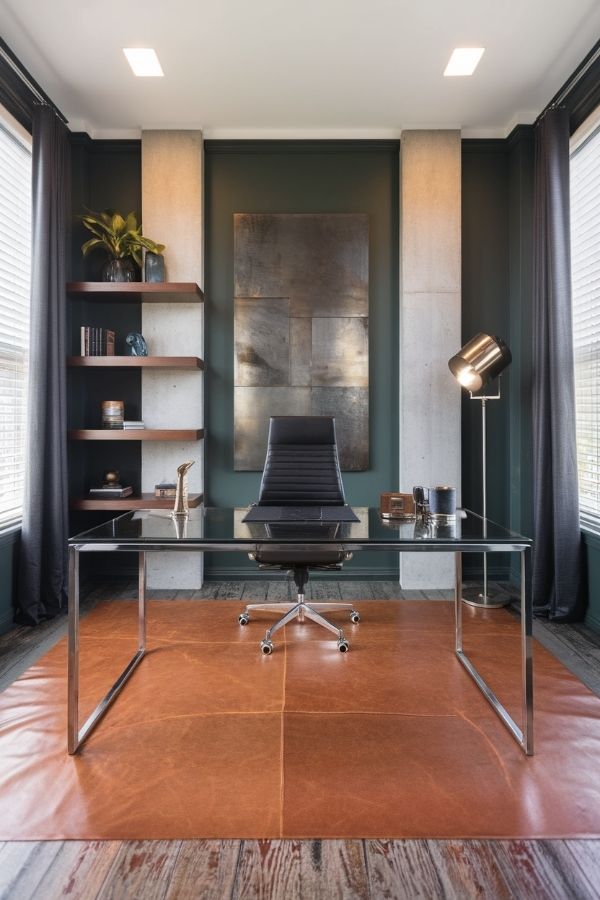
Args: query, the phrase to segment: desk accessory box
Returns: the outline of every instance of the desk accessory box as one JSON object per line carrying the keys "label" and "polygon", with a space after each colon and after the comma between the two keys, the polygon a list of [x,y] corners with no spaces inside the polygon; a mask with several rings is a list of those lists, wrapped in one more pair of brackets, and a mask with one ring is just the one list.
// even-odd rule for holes
{"label": "desk accessory box", "polygon": [[380,495],[380,513],[383,518],[406,519],[411,519],[415,518],[416,512],[415,502],[412,493],[390,492],[385,492]]}

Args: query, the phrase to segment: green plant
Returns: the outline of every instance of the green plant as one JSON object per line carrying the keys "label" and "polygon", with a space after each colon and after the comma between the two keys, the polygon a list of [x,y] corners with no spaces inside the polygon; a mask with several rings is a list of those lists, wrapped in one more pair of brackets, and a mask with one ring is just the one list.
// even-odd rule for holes
{"label": "green plant", "polygon": [[83,224],[94,236],[82,245],[82,252],[85,257],[93,249],[97,247],[103,247],[113,258],[118,259],[132,257],[138,265],[142,265],[141,248],[158,255],[164,251],[165,245],[157,243],[142,235],[142,225],[138,225],[136,216],[132,211],[125,219],[119,213],[112,210],[105,210],[99,213],[88,211],[80,217]]}

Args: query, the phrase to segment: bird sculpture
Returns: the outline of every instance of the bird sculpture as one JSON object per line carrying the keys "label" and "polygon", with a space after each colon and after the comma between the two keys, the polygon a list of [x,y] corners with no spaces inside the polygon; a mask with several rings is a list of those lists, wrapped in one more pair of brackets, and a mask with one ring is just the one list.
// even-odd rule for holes
{"label": "bird sculpture", "polygon": [[133,356],[148,356],[148,348],[145,340],[141,334],[136,332],[132,332],[127,335],[125,340],[130,349],[130,354]]}
{"label": "bird sculpture", "polygon": [[188,499],[187,476],[188,471],[194,463],[194,461],[187,461],[178,466],[177,471],[176,494],[174,507],[172,515],[175,517],[183,516],[187,516],[189,512]]}

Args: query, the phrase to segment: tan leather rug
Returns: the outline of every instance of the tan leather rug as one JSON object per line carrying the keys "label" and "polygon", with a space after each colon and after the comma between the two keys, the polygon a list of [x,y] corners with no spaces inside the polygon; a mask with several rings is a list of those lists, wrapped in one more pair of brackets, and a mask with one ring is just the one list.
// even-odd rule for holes
{"label": "tan leather rug", "polygon": [[[526,758],[453,655],[453,605],[445,602],[372,601],[361,604],[362,624],[344,626],[351,643],[350,653],[340,654],[326,632],[311,623],[289,625],[271,657],[262,656],[257,645],[271,616],[261,613],[244,629],[237,624],[238,602],[157,601],[149,603],[149,653],[76,758],[66,753],[66,644],[64,640],[0,696],[0,839],[372,838],[600,837],[600,701],[539,644],[535,644],[535,757]],[[136,605],[128,601],[101,604],[82,622],[82,718],[108,688],[132,652],[136,631]],[[506,611],[465,610],[465,647],[515,715],[519,715],[518,625]]]}

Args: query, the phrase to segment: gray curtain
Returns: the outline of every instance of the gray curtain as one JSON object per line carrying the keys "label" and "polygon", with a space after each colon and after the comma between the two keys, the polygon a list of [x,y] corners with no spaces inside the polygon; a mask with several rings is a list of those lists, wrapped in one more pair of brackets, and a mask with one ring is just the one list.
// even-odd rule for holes
{"label": "gray curtain", "polygon": [[583,615],[582,556],[578,500],[572,334],[569,203],[569,118],[566,109],[556,108],[547,111],[536,128],[534,199],[533,390],[533,468],[534,518],[533,598],[536,611],[556,620],[576,620]]}
{"label": "gray curtain", "polygon": [[66,561],[66,542],[68,531],[68,505],[66,442],[67,424],[66,401],[66,294],[67,213],[70,195],[70,147],[67,130],[49,106],[36,106],[33,114],[32,194],[31,341],[25,501],[19,564],[17,622],[32,624],[53,616],[66,607],[67,568]]}

